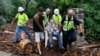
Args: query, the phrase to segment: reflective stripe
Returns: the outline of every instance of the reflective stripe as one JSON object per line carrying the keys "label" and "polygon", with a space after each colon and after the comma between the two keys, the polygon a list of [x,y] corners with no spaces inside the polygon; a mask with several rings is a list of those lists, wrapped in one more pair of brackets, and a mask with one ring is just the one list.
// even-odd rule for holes
{"label": "reflective stripe", "polygon": [[74,28],[74,23],[73,18],[72,16],[70,21],[68,21],[68,16],[66,16],[63,26],[63,30],[66,31],[68,31]]}

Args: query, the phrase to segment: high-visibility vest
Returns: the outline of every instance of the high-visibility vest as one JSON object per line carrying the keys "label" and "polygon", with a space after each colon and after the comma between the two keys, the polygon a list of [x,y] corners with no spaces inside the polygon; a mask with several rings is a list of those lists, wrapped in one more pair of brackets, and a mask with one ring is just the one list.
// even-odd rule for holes
{"label": "high-visibility vest", "polygon": [[62,20],[61,15],[57,14],[59,15],[53,15],[53,19],[56,24],[59,24],[61,21]]}
{"label": "high-visibility vest", "polygon": [[66,16],[63,26],[63,30],[66,31],[70,31],[68,30],[74,29],[74,22],[73,15],[70,20],[69,22],[68,20],[68,16]]}
{"label": "high-visibility vest", "polygon": [[47,16],[46,12],[43,12],[44,16],[44,20],[45,24],[47,24],[49,19],[49,16]]}

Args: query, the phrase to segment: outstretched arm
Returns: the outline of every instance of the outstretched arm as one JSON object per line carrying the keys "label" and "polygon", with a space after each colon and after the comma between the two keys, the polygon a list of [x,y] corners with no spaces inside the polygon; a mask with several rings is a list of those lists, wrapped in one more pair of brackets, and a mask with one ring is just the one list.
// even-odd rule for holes
{"label": "outstretched arm", "polygon": [[18,19],[15,17],[14,18],[11,23],[12,24]]}

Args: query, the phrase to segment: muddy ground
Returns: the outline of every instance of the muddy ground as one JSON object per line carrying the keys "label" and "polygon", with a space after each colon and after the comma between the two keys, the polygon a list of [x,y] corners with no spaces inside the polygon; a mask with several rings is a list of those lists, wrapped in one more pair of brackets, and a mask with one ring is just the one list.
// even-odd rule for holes
{"label": "muddy ground", "polygon": [[[28,29],[31,34],[32,47],[33,49],[32,48],[33,51],[32,52],[28,52],[27,54],[24,53],[22,49],[21,50],[19,44],[15,44],[13,43],[15,35],[14,31],[15,33],[15,24],[11,25],[12,24],[6,24],[1,26],[0,27],[0,51],[3,51],[7,53],[11,53],[11,56],[38,56],[38,54],[36,52],[36,46],[34,40],[34,36],[32,28],[29,26],[33,24],[28,24]],[[53,46],[55,47],[52,49],[44,48],[44,43],[42,46],[42,50],[43,56],[100,56],[100,47],[99,43],[100,43],[99,41],[89,41],[91,40],[87,41],[81,42],[76,43],[74,47],[73,48],[69,48],[65,53],[62,53],[61,50],[58,49],[57,46]],[[1,56],[1,52],[0,55]],[[9,32],[11,33],[8,33]]]}

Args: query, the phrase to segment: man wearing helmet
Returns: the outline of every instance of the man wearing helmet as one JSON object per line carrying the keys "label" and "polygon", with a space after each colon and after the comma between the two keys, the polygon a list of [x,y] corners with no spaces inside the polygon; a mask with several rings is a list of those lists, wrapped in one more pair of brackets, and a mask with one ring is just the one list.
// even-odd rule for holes
{"label": "man wearing helmet", "polygon": [[61,14],[60,16],[59,12],[60,14],[59,9],[54,9],[54,16],[53,14],[52,18],[56,24],[60,24],[62,19]]}
{"label": "man wearing helmet", "polygon": [[63,45],[65,49],[67,49],[67,45],[69,45],[69,47],[72,47],[72,42],[75,41],[76,41],[76,34],[74,29],[75,25],[78,25],[80,29],[80,36],[84,35],[83,34],[83,31],[81,22],[77,20],[75,16],[74,15],[74,11],[71,9],[69,9],[66,16],[64,16],[62,22],[61,21],[62,26],[63,38]]}
{"label": "man wearing helmet", "polygon": [[26,27],[26,25],[28,21],[28,17],[24,12],[24,8],[23,7],[19,7],[18,10],[18,12],[12,22],[12,25],[16,19],[17,20],[17,24],[15,34],[15,38],[16,36],[14,43],[18,43],[19,41],[19,34],[21,30],[25,31],[25,32],[28,36],[29,39],[30,37],[30,35]]}

